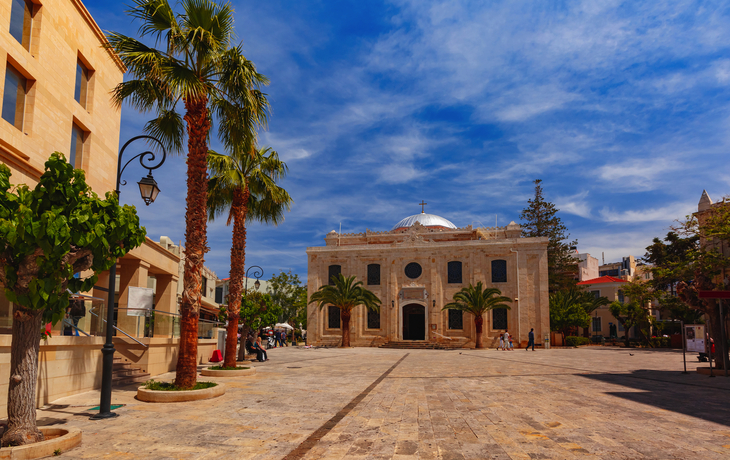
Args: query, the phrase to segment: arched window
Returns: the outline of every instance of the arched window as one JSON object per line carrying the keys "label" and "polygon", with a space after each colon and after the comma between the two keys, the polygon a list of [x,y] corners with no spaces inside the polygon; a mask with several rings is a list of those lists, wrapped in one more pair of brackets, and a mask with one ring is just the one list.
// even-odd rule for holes
{"label": "arched window", "polygon": [[497,330],[505,330],[508,328],[507,313],[507,309],[502,308],[492,310],[493,315],[492,322],[492,329]]}
{"label": "arched window", "polygon": [[367,267],[367,285],[380,285],[380,264],[369,264]]}
{"label": "arched window", "polygon": [[341,266],[339,265],[330,265],[328,271],[328,281],[329,285],[333,285],[335,284],[332,278],[337,276],[341,274]]}
{"label": "arched window", "polygon": [[507,264],[506,260],[493,260],[491,263],[492,279],[492,283],[507,282]]}
{"label": "arched window", "polygon": [[328,329],[339,329],[340,327],[341,310],[333,305],[328,305]]}
{"label": "arched window", "polygon": [[462,284],[462,262],[458,261],[452,261],[448,263],[448,283],[453,284]]}

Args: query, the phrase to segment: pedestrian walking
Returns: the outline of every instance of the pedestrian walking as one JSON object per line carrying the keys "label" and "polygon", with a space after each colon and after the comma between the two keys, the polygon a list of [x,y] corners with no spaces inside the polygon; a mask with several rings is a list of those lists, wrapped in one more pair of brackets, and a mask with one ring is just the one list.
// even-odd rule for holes
{"label": "pedestrian walking", "polygon": [[509,338],[510,336],[507,330],[505,330],[505,332],[503,336],[503,350],[507,350],[509,345]]}
{"label": "pedestrian walking", "polygon": [[514,350],[513,345],[513,338],[511,334],[509,336],[509,351],[513,351]]}
{"label": "pedestrian walking", "polygon": [[534,328],[531,328],[530,332],[528,334],[528,344],[526,348],[526,350],[529,350],[531,346],[532,347],[532,351],[535,351],[534,346],[535,348],[534,335]]}

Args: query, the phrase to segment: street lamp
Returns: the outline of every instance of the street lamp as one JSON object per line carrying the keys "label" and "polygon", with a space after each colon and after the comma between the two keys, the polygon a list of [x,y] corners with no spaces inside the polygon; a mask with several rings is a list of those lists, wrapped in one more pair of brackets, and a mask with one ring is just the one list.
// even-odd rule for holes
{"label": "street lamp", "polygon": [[260,286],[259,278],[264,275],[263,274],[263,269],[259,266],[254,266],[256,265],[248,267],[245,278],[246,276],[245,291],[247,297],[247,285],[249,277],[249,274],[250,270],[255,268],[258,269],[254,271],[253,276],[257,278],[254,284],[255,289],[258,290]]}
{"label": "street lamp", "polygon": [[[115,183],[116,187],[115,191],[118,198],[120,193],[120,186],[127,185],[126,181],[121,181],[121,175],[129,164],[138,157],[141,165],[148,170],[148,175],[142,178],[138,183],[141,195],[146,205],[154,202],[160,191],[152,175],[152,170],[160,167],[166,161],[166,151],[161,141],[153,136],[141,135],[132,138],[125,143],[119,152],[116,179]],[[116,259],[109,270],[108,297],[106,327],[106,340],[102,350],[103,358],[102,381],[99,413],[89,418],[95,420],[111,418],[118,416],[116,412],[111,412],[111,404],[113,357],[115,350],[113,343],[114,313],[116,282]],[[122,167],[123,154],[129,144],[140,139],[147,139],[158,143],[163,153],[158,163],[145,165],[145,161],[154,162],[157,156],[151,151],[146,151],[134,156]]]}

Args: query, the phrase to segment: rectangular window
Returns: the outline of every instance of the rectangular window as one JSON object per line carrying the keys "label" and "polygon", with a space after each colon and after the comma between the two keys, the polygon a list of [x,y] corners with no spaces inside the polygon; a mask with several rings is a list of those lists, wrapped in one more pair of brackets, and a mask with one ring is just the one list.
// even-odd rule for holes
{"label": "rectangular window", "polygon": [[2,110],[2,118],[17,128],[22,131],[25,106],[25,101],[27,89],[27,79],[23,76],[8,63],[6,69]]}
{"label": "rectangular window", "polygon": [[82,60],[77,60],[76,77],[75,90],[74,97],[76,101],[80,103],[82,107],[86,108],[87,104],[87,97],[89,76],[90,72],[81,61]]}
{"label": "rectangular window", "polygon": [[452,261],[447,263],[447,276],[449,284],[462,284],[462,263],[458,261]]}
{"label": "rectangular window", "polygon": [[33,6],[31,2],[27,0],[12,0],[10,20],[10,26],[9,30],[11,35],[27,50],[29,50],[30,46]]}
{"label": "rectangular window", "polygon": [[448,329],[453,330],[463,330],[463,311],[455,309],[448,309]]}
{"label": "rectangular window", "polygon": [[619,290],[618,293],[618,300],[620,303],[624,303],[625,298],[624,296],[624,292],[621,290]]}
{"label": "rectangular window", "polygon": [[223,288],[219,286],[215,288],[215,302],[219,304],[223,304]]}
{"label": "rectangular window", "polygon": [[330,265],[328,269],[328,277],[329,285],[334,285],[333,277],[336,277],[341,274],[341,266],[339,265]]}
{"label": "rectangular window", "polygon": [[593,317],[592,320],[592,329],[594,333],[600,333],[602,329],[601,322],[601,318],[599,317]]}
{"label": "rectangular window", "polygon": [[369,264],[367,267],[367,285],[380,285],[380,264]]}
{"label": "rectangular window", "polygon": [[380,312],[367,309],[367,329],[380,329]]}
{"label": "rectangular window", "polygon": [[625,330],[621,322],[618,322],[618,331],[620,332],[624,332]]}
{"label": "rectangular window", "polygon": [[506,260],[494,260],[491,262],[492,278],[492,283],[503,282],[507,282],[507,264]]}
{"label": "rectangular window", "polygon": [[328,329],[340,329],[340,309],[334,306],[330,305],[328,308]]}
{"label": "rectangular window", "polygon": [[80,159],[82,158],[83,148],[85,140],[86,134],[79,126],[74,123],[72,127],[72,131],[70,151],[68,162],[76,168],[80,168]]}
{"label": "rectangular window", "polygon": [[495,330],[505,330],[508,328],[507,313],[507,309],[502,308],[492,310],[493,316],[493,324],[492,328]]}
{"label": "rectangular window", "polygon": [[207,290],[207,278],[203,276],[201,279],[201,294],[204,298],[206,296]]}

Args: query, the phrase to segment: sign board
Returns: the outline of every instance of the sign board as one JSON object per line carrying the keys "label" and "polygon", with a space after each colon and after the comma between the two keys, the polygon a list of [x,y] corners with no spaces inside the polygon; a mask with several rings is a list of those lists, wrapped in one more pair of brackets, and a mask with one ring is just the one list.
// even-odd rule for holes
{"label": "sign board", "polygon": [[702,298],[726,299],[730,299],[730,291],[708,291],[700,290],[697,297]]}
{"label": "sign board", "polygon": [[127,311],[127,316],[147,316],[153,305],[153,298],[154,290],[151,288],[133,287],[129,287]]}
{"label": "sign board", "polygon": [[706,353],[705,338],[705,325],[685,325],[686,350],[690,352]]}
{"label": "sign board", "polygon": [[422,287],[416,288],[403,288],[401,291],[401,295],[403,300],[424,300],[426,297],[426,289]]}

